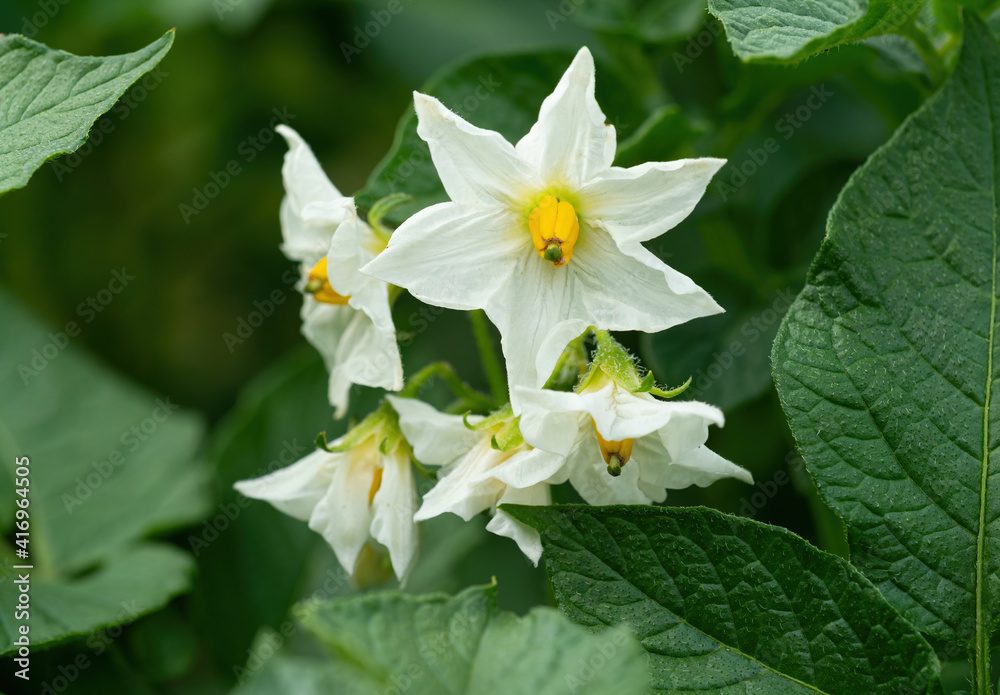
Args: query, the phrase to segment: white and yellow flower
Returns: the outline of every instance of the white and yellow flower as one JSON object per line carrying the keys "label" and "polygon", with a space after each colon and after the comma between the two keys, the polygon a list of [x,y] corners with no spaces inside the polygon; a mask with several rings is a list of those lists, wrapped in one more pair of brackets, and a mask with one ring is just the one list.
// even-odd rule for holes
{"label": "white and yellow flower", "polygon": [[528,558],[537,565],[542,549],[538,532],[496,508],[499,504],[550,505],[551,501],[550,486],[545,481],[564,466],[564,457],[530,447],[524,443],[517,430],[517,422],[509,408],[488,417],[447,415],[420,401],[389,396],[389,400],[399,415],[399,424],[417,459],[423,463],[442,466],[437,484],[424,496],[422,504],[414,517],[417,522],[452,512],[467,521],[488,509],[493,515],[486,528],[493,533],[513,539]]}
{"label": "white and yellow flower", "polygon": [[519,428],[527,444],[566,458],[564,468],[550,478],[552,483],[568,480],[587,503],[594,505],[621,504],[646,504],[665,501],[668,489],[680,489],[695,485],[704,487],[722,478],[732,477],[752,485],[753,479],[748,471],[728,461],[706,447],[710,425],[723,426],[723,411],[705,403],[690,401],[661,401],[644,391],[630,359],[616,343],[605,334],[599,337],[599,348],[591,371],[573,392],[515,387],[523,407]]}
{"label": "white and yellow flower", "polygon": [[[483,309],[500,331],[511,385],[542,387],[567,343],[591,326],[615,330],[661,331],[694,318],[722,311],[711,296],[687,277],[667,266],[641,245],[675,226],[691,212],[724,160],[708,158],[649,163],[626,169],[612,166],[617,138],[596,100],[593,56],[583,47],[541,109],[538,121],[514,147],[497,133],[473,126],[428,95],[414,93],[419,135],[428,143],[434,164],[451,201],[431,206],[408,219],[392,236],[387,249],[362,270],[404,288],[426,303],[459,310]],[[520,412],[517,394],[511,391],[515,413]]]}
{"label": "white and yellow flower", "polygon": [[417,501],[409,448],[396,428],[395,416],[387,406],[383,406],[348,434],[331,443],[332,452],[318,449],[289,466],[259,478],[237,482],[234,487],[247,497],[266,501],[285,514],[308,523],[310,529],[320,534],[332,548],[339,562],[350,575],[354,573],[365,544],[388,553],[395,574],[402,581],[416,556],[418,537],[413,517]]}
{"label": "white and yellow flower", "polygon": [[398,391],[403,386],[403,373],[390,306],[388,284],[358,271],[385,248],[386,239],[357,217],[353,199],[343,196],[327,178],[309,147],[293,129],[280,124],[276,129],[290,145],[282,170],[286,193],[280,212],[283,239],[282,250],[289,258],[302,264],[303,281],[299,284],[305,295],[302,310],[302,332],[322,356],[330,374],[328,396],[336,410],[335,417],[342,417],[346,411],[352,383]]}

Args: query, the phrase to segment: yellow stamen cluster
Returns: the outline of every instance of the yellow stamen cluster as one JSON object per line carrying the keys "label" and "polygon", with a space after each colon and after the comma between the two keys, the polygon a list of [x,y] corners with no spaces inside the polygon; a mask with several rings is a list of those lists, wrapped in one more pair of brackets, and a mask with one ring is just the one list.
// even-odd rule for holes
{"label": "yellow stamen cluster", "polygon": [[611,441],[605,440],[597,429],[595,422],[594,427],[603,458],[608,467],[608,473],[613,476],[618,477],[621,473],[621,469],[630,459],[632,451],[634,440],[630,438],[619,441]]}
{"label": "yellow stamen cluster", "polygon": [[571,259],[574,246],[579,237],[580,225],[574,208],[569,202],[561,201],[551,195],[546,195],[530,213],[528,223],[534,247],[539,256],[553,263],[556,268],[564,266]]}
{"label": "yellow stamen cluster", "polygon": [[336,305],[346,305],[351,297],[344,296],[336,292],[332,287],[328,279],[327,260],[325,256],[309,271],[305,291],[313,295],[317,301]]}

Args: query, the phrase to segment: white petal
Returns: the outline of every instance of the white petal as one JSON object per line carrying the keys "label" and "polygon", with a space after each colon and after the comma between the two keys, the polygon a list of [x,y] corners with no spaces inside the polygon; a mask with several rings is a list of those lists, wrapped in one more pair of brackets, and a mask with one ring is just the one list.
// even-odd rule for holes
{"label": "white petal", "polygon": [[369,496],[374,477],[376,449],[372,447],[355,448],[342,456],[333,471],[332,481],[326,493],[316,506],[309,520],[309,527],[322,535],[333,550],[339,562],[348,573],[352,574],[360,551],[368,539],[372,518]]}
{"label": "white petal", "polygon": [[[414,398],[403,398],[388,396],[389,401],[399,416],[399,424],[418,461],[425,464],[436,465],[443,465],[451,463],[471,450],[482,437],[482,433],[471,430],[466,427],[461,416],[444,414],[427,404]],[[482,421],[482,416],[471,415],[467,418],[472,425]]]}
{"label": "white petal", "polygon": [[333,471],[342,455],[317,450],[289,466],[258,478],[235,482],[234,488],[247,497],[266,501],[282,512],[302,521],[308,520],[314,509],[329,488],[333,477]]}
{"label": "white petal", "polygon": [[651,162],[627,169],[617,167],[606,170],[579,191],[581,206],[580,215],[607,230],[620,245],[636,244],[656,237],[674,227],[690,214],[702,197],[712,177],[726,163],[724,159],[703,158],[661,162]]}
{"label": "white petal", "polygon": [[381,484],[375,495],[372,506],[373,514],[371,526],[371,535],[388,550],[396,576],[401,580],[406,575],[417,549],[417,530],[413,519],[416,508],[416,491],[409,457],[398,450],[392,454],[380,456],[383,466],[383,474]]}
{"label": "white petal", "polygon": [[535,173],[529,164],[521,159],[513,146],[498,133],[473,126],[446,108],[435,98],[415,92],[414,100],[418,121],[417,134],[428,143],[435,167],[446,191],[452,200],[465,205],[510,206],[518,204],[540,187]]}
{"label": "white petal", "polygon": [[516,150],[520,156],[534,165],[547,185],[558,183],[576,189],[612,164],[616,148],[615,128],[605,124],[605,116],[595,98],[595,71],[593,58],[586,46],[579,51],[552,94],[543,102],[537,122],[525,137],[517,143]]}
{"label": "white petal", "polygon": [[533,448],[526,448],[516,453],[494,467],[485,474],[513,488],[526,489],[553,478],[557,479],[564,470],[566,461],[564,456]]}
{"label": "white petal", "polygon": [[658,461],[642,460],[638,461],[641,467],[640,476],[651,484],[671,489],[681,489],[694,485],[705,487],[722,478],[732,477],[753,485],[753,478],[749,471],[728,461],[703,445],[686,452],[679,457],[663,458]]}
{"label": "white petal", "polygon": [[511,393],[522,404],[522,411],[519,423],[519,428],[526,443],[538,449],[564,456],[568,456],[576,444],[583,421],[580,415],[580,399],[573,393],[514,386]]}
{"label": "white petal", "polygon": [[505,457],[505,453],[492,449],[489,437],[480,435],[480,441],[453,466],[449,467],[431,490],[424,496],[422,505],[414,519],[418,521],[428,519],[447,512],[453,513],[468,521],[477,514],[496,505],[498,498],[506,488],[504,484],[486,474]]}
{"label": "white petal", "polygon": [[448,202],[426,208],[410,218],[394,232],[387,248],[363,268],[362,272],[407,289],[418,299],[429,304],[457,310],[470,310],[485,307],[490,296],[501,286],[518,281],[516,265],[529,254],[534,255],[529,234],[517,215],[501,210],[474,210]]}
{"label": "white petal", "polygon": [[[288,142],[289,150],[286,154],[282,171],[286,194],[281,206],[280,214],[283,237],[282,250],[290,259],[312,265],[327,252],[332,234],[345,214],[348,206],[353,204],[350,198],[345,198],[327,178],[311,150],[299,134],[287,126],[279,125],[276,129]],[[326,216],[313,215],[307,220],[304,216],[307,207],[317,203],[331,205]]]}
{"label": "white petal", "polygon": [[[542,552],[542,547],[538,531],[531,527],[515,519],[499,508],[485,528],[494,534],[511,538],[516,542],[520,549],[536,567]],[[500,504],[506,503],[539,506],[547,506],[551,504],[550,486],[546,484],[542,484],[524,489],[509,488],[499,501]]]}
{"label": "white petal", "polygon": [[634,394],[623,388],[609,384],[597,391],[579,394],[579,405],[592,417],[595,427],[607,441],[619,441],[630,438],[635,439],[660,431],[664,442],[670,441],[671,451],[685,451],[700,445],[707,440],[709,424],[724,425],[724,415],[718,408],[704,403],[692,401],[659,401],[647,394]]}
{"label": "white petal", "polygon": [[705,291],[686,276],[669,267],[640,245],[624,250],[618,247],[606,231],[589,228],[582,231],[572,259],[567,266],[573,277],[572,294],[585,309],[580,317],[597,327],[609,330],[637,330],[651,333],[662,331],[695,318],[721,313],[723,309]]}

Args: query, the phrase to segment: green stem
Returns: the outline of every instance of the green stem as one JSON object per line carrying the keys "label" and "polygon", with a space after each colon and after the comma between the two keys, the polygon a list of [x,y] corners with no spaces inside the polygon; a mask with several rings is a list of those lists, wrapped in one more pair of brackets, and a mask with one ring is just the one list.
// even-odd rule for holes
{"label": "green stem", "polygon": [[973,679],[973,695],[993,695],[990,658],[991,654],[990,634],[985,625],[977,625],[977,630],[974,648]]}
{"label": "green stem", "polygon": [[475,408],[486,411],[490,410],[496,405],[490,398],[473,389],[462,381],[449,364],[442,362],[437,362],[424,367],[409,379],[406,385],[399,393],[399,397],[416,397],[421,387],[430,379],[436,376],[440,378],[456,396],[463,399]]}
{"label": "green stem", "polygon": [[487,378],[494,401],[498,404],[506,402],[508,398],[508,390],[505,375],[494,346],[485,314],[482,310],[474,310],[469,312],[470,319],[483,368]]}
{"label": "green stem", "polygon": [[932,82],[936,85],[941,84],[946,77],[947,72],[945,64],[941,56],[928,36],[916,26],[915,22],[912,20],[900,28],[900,33],[911,41],[927,66]]}

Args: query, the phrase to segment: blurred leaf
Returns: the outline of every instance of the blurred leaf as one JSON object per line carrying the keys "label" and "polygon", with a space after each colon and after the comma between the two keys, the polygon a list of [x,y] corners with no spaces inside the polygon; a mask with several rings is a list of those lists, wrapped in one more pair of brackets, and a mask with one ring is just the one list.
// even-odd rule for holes
{"label": "blurred leaf", "polygon": [[[705,0],[589,0],[574,4],[572,18],[594,31],[629,35],[650,43],[664,43],[683,39],[695,33],[700,27],[705,17]],[[555,12],[549,9],[547,16],[551,25],[555,26]]]}
{"label": "blurred leaf", "polygon": [[282,655],[272,659],[252,678],[232,691],[232,695],[273,695],[281,693],[300,695],[326,695],[356,692],[363,685],[339,672],[328,660],[286,655]]}
{"label": "blurred leaf", "polygon": [[[572,53],[558,51],[536,54],[483,58],[446,69],[430,80],[420,91],[435,96],[447,107],[477,126],[499,132],[512,143],[516,143],[536,121],[541,103],[554,89],[573,57]],[[416,133],[417,118],[411,107],[400,122],[392,148],[371,174],[365,187],[356,194],[356,205],[367,210],[378,200],[396,192],[404,192],[414,196],[415,202],[396,209],[387,219],[397,222],[430,205],[448,199],[431,160],[427,145]],[[616,127],[622,140],[645,119],[645,114],[631,94],[609,73],[604,73],[599,64],[597,80],[597,97],[608,117],[608,122]]]}
{"label": "blurred leaf", "polygon": [[302,623],[334,653],[336,670],[356,677],[359,685],[345,692],[364,694],[390,687],[413,693],[435,695],[443,692],[490,695],[503,692],[544,694],[549,693],[646,693],[648,678],[641,651],[623,627],[595,634],[574,625],[550,608],[536,608],[522,618],[496,609],[496,586],[472,587],[457,595],[431,594],[416,597],[391,591],[306,607]]}
{"label": "blurred leaf", "polygon": [[654,692],[880,694],[939,693],[937,657],[924,638],[889,605],[876,589],[846,561],[818,550],[785,529],[702,508],[608,507],[539,507],[503,505],[507,512],[541,532],[546,565],[559,606],[572,620],[591,627],[627,623],[636,633],[648,654]]}
{"label": "blurred leaf", "polygon": [[993,345],[996,324],[998,243],[1000,69],[1000,49],[990,31],[971,14],[967,18],[962,56],[949,81],[853,176],[830,215],[827,236],[809,274],[807,284],[782,325],[772,353],[779,394],[805,461],[825,500],[842,515],[848,527],[852,560],[915,625],[941,638],[960,641],[984,655],[1000,607],[997,586],[1000,545],[996,450],[1000,416],[990,404],[998,357]]}
{"label": "blurred leaf", "polygon": [[800,60],[842,44],[858,41],[869,37],[899,32],[920,10],[926,0],[846,0],[837,4],[812,0],[709,0],[709,11],[724,24],[728,38],[736,54],[745,61],[789,62]]}
{"label": "blurred leaf", "polygon": [[705,132],[705,128],[692,123],[677,105],[672,105],[659,108],[646,119],[628,139],[619,143],[614,165],[621,167],[632,167],[648,161],[669,161],[687,156],[685,150],[694,139]]}
{"label": "blurred leaf", "polygon": [[302,522],[280,512],[265,502],[248,500],[231,488],[234,481],[257,477],[295,462],[314,448],[315,435],[327,429],[331,440],[342,427],[333,423],[326,392],[327,374],[316,352],[304,344],[248,385],[228,418],[213,432],[209,456],[216,468],[216,496],[218,503],[214,515],[187,537],[200,569],[194,595],[200,632],[219,669],[231,675],[233,666],[246,662],[247,650],[261,626],[279,627],[293,602],[298,601],[310,554],[322,544],[322,538]]}
{"label": "blurred leaf", "polygon": [[158,40],[135,53],[109,57],[81,57],[53,49],[18,35],[0,36],[0,129],[4,142],[0,150],[0,194],[26,185],[32,173],[47,160],[55,156],[72,152],[84,144],[92,126],[136,80],[155,67],[170,49],[175,35],[173,29]]}
{"label": "blurred leaf", "polygon": [[[72,320],[58,330],[40,322],[0,291],[0,325],[4,325],[4,341],[0,347],[0,392],[0,454],[5,462],[0,480],[0,491],[5,507],[5,524],[9,529],[16,457],[29,456],[29,562],[17,562],[8,543],[0,543],[5,565],[34,564],[32,579],[56,607],[77,603],[73,614],[32,612],[32,643],[36,648],[58,636],[54,626],[64,622],[67,635],[86,632],[88,615],[91,629],[124,619],[121,614],[109,615],[108,607],[135,600],[140,614],[163,604],[170,597],[188,587],[189,559],[172,549],[132,549],[137,540],[150,533],[166,530],[198,519],[206,507],[204,471],[194,453],[202,436],[201,422],[165,398],[159,398],[127,383],[70,345],[81,326]],[[123,552],[144,553],[151,566],[122,560]],[[10,650],[12,623],[4,623],[1,652]],[[0,582],[0,593],[10,595],[12,579],[9,570]],[[96,567],[96,573],[74,582],[76,574]]]}
{"label": "blurred leaf", "polygon": [[[160,609],[173,597],[189,589],[193,572],[193,563],[188,555],[170,545],[146,544],[135,549],[122,552],[104,564],[95,572],[77,580],[52,582],[39,578],[35,571],[3,568],[11,573],[0,585],[0,602],[8,608],[18,604],[19,588],[13,581],[21,573],[30,574],[30,640],[32,649],[87,635],[99,629],[133,621],[143,614]],[[17,627],[20,622],[4,620],[0,647],[0,656],[16,652]]]}

